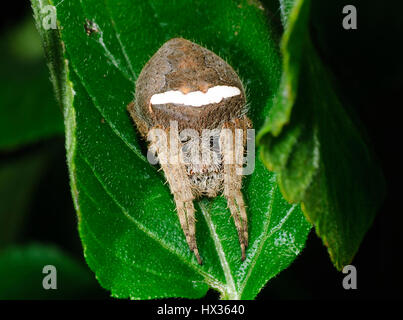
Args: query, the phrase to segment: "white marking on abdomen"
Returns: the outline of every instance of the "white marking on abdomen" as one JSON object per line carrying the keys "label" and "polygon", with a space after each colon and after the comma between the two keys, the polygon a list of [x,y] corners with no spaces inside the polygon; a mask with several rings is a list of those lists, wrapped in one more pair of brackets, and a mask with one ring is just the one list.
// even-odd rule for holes
{"label": "white marking on abdomen", "polygon": [[236,96],[241,94],[240,88],[228,86],[216,86],[208,89],[206,93],[199,91],[190,92],[185,94],[180,91],[167,91],[163,93],[155,94],[152,96],[150,101],[152,105],[159,104],[164,104],[171,103],[197,107],[220,102],[225,98]]}

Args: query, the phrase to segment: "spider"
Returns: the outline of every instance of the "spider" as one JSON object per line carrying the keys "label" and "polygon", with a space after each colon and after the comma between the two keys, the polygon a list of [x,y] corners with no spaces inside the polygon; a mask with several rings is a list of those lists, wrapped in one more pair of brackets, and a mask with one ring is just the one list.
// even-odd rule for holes
{"label": "spider", "polygon": [[182,38],[173,38],[162,45],[143,68],[137,80],[135,88],[135,98],[127,108],[141,136],[149,141],[148,149],[157,157],[173,195],[180,223],[190,249],[194,254],[199,264],[202,264],[196,241],[195,211],[193,200],[204,196],[215,197],[222,192],[225,197],[230,211],[235,223],[241,248],[241,258],[245,260],[245,251],[248,244],[248,235],[247,216],[242,191],[242,170],[248,129],[252,128],[252,124],[246,115],[247,111],[245,92],[242,82],[231,66],[218,56],[204,47]]}

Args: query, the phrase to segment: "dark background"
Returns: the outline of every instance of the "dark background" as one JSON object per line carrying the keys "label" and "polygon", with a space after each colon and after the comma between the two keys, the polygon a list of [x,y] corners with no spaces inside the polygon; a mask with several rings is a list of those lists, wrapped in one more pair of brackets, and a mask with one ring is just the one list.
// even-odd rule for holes
{"label": "dark background", "polygon": [[[403,243],[402,228],[401,189],[399,185],[402,160],[400,156],[402,144],[400,140],[402,98],[402,63],[403,53],[399,45],[402,40],[402,19],[398,14],[402,12],[402,5],[395,1],[384,2],[366,1],[314,1],[311,28],[316,45],[325,63],[334,74],[337,88],[343,101],[348,101],[361,121],[367,134],[367,139],[383,169],[387,185],[387,196],[373,224],[352,263],[358,270],[358,290],[344,290],[342,286],[343,275],[334,268],[320,239],[312,231],[302,253],[291,266],[270,281],[258,296],[258,300],[269,299],[402,299],[402,266],[401,247]],[[76,218],[70,194],[65,156],[64,141],[62,137],[57,137],[14,151],[0,152],[0,164],[45,150],[49,155],[49,163],[34,194],[26,223],[16,243],[24,244],[33,241],[54,243],[82,262],[82,250],[76,226]],[[28,1],[7,1],[7,9],[3,7],[0,13],[0,36],[32,12]],[[341,25],[343,15],[341,9],[346,3],[356,5],[358,12],[358,30],[345,31]],[[108,298],[109,294],[99,287],[86,298]],[[211,291],[205,299],[217,299],[217,294]],[[278,21],[279,11],[270,18]]]}

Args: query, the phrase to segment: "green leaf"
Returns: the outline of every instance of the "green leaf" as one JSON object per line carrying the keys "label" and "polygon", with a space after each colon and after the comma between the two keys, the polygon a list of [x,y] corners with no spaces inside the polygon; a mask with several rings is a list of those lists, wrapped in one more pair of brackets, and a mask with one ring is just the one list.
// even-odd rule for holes
{"label": "green leaf", "polygon": [[41,42],[31,17],[17,27],[0,38],[0,149],[11,149],[59,134],[63,134],[64,130],[62,114],[56,103],[49,79],[48,71],[43,56],[43,51],[41,47]]}
{"label": "green leaf", "polygon": [[[97,284],[92,274],[87,268],[72,258],[55,247],[37,244],[32,244],[27,246],[11,247],[4,250],[0,251],[0,300],[45,299],[72,299],[83,298],[87,295],[95,291]],[[43,274],[43,268],[48,265],[53,265],[56,269],[56,281],[57,289],[51,289],[45,290],[43,286],[43,280],[49,272]]]}
{"label": "green leaf", "polygon": [[308,26],[310,9],[310,1],[298,0],[296,1],[281,1],[283,8],[289,8],[293,3],[293,7],[288,17],[283,17],[287,24],[282,44],[283,62],[283,72],[277,100],[270,112],[265,125],[259,133],[259,142],[263,146],[262,157],[267,167],[276,172],[282,193],[287,200],[294,203],[302,202],[302,207],[307,219],[315,225],[316,231],[328,248],[332,261],[338,269],[350,263],[373,219],[384,195],[382,175],[358,130],[344,108],[347,103],[343,102],[335,92],[332,79],[317,53],[311,39]]}
{"label": "green leaf", "polygon": [[[133,98],[134,82],[142,67],[156,50],[168,39],[180,36],[204,45],[225,58],[237,69],[249,91],[250,115],[257,129],[262,125],[278,86],[280,67],[277,45],[269,32],[262,6],[256,1],[165,1],[63,1],[57,7],[60,34],[65,47],[69,70],[68,78],[59,80],[66,87],[65,114],[68,159],[73,197],[79,218],[79,229],[87,262],[103,287],[111,291],[113,297],[143,299],[170,297],[201,298],[209,288],[215,288],[225,299],[253,299],[269,279],[273,277],[290,264],[303,248],[310,226],[297,205],[290,205],[282,198],[273,175],[257,160],[255,172],[245,179],[243,191],[248,205],[250,240],[246,260],[242,262],[236,229],[222,197],[199,201],[196,215],[199,250],[204,262],[202,266],[198,265],[187,245],[176,214],[172,197],[163,175],[148,163],[144,156],[145,152],[126,111],[126,106]],[[98,30],[89,35],[83,27],[87,19],[96,24]],[[34,11],[39,12],[45,1],[33,1]],[[51,40],[49,47],[51,51],[60,44]]]}

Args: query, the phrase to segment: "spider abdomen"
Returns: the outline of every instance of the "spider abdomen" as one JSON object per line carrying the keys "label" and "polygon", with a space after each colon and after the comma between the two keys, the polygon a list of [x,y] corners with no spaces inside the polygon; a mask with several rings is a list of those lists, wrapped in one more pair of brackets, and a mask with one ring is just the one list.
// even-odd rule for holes
{"label": "spider abdomen", "polygon": [[155,53],[142,70],[136,83],[135,105],[137,115],[142,119],[148,128],[158,125],[168,128],[171,120],[178,121],[179,129],[190,128],[198,129],[203,128],[215,128],[232,119],[241,117],[246,111],[246,102],[244,89],[241,81],[235,71],[221,58],[209,50],[182,38],[175,38],[168,41]]}

